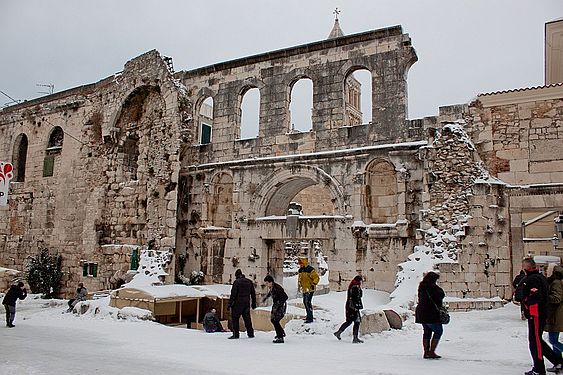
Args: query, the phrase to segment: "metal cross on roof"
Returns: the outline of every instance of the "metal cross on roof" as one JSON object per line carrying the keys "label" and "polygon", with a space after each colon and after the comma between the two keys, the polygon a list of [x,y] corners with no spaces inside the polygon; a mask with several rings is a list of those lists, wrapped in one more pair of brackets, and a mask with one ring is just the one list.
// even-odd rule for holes
{"label": "metal cross on roof", "polygon": [[333,13],[334,15],[335,13],[335,20],[338,21],[338,15],[342,12],[337,8],[336,8]]}

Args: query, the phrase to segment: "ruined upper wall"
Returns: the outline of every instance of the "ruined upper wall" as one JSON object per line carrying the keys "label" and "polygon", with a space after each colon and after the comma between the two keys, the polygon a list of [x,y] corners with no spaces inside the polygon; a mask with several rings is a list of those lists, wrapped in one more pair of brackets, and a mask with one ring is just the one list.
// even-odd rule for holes
{"label": "ruined upper wall", "polygon": [[[407,71],[417,59],[409,37],[399,26],[389,28],[322,41],[236,60],[176,74],[188,90],[188,96],[195,105],[193,115],[196,129],[199,122],[199,110],[202,102],[208,97],[213,97],[214,103],[213,135],[211,144],[194,149],[191,159],[199,163],[231,160],[246,156],[260,156],[281,155],[364,146],[376,143],[409,140],[409,124],[407,120]],[[353,127],[345,126],[345,79],[357,69],[368,69],[372,74],[372,123]],[[313,83],[312,129],[308,132],[290,134],[290,114],[289,110],[292,85],[302,78],[310,78]],[[260,92],[259,134],[257,138],[240,141],[240,110],[243,96],[251,88],[258,88]],[[197,146],[199,137],[195,135],[194,139]]]}
{"label": "ruined upper wall", "polygon": [[468,118],[471,123],[473,139],[481,157],[491,174],[510,184],[526,184],[559,183],[563,182],[563,111],[563,84],[541,87],[478,95],[478,100],[470,105]]}
{"label": "ruined upper wall", "polygon": [[[12,162],[19,176],[10,183],[9,207],[0,207],[0,264],[23,270],[28,256],[36,253],[39,246],[63,255],[64,282],[70,291],[82,274],[82,266],[86,263],[98,263],[97,276],[82,280],[90,289],[106,289],[112,277],[128,270],[132,245],[171,248],[175,244],[176,186],[178,179],[180,145],[185,124],[181,115],[189,106],[182,96],[183,90],[173,78],[166,63],[157,51],[150,51],[129,61],[122,72],[96,83],[79,87],[6,108],[0,112],[0,160]],[[60,134],[57,144],[51,145],[54,133]]]}

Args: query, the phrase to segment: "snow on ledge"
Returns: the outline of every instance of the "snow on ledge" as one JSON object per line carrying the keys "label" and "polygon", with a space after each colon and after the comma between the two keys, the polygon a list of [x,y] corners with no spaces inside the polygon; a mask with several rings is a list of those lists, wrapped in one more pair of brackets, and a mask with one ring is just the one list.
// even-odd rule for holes
{"label": "snow on ledge", "polygon": [[[336,219],[343,220],[350,219],[353,217],[350,215],[313,215],[309,216],[305,215],[298,215],[300,220],[306,220],[310,219],[313,220],[332,219]],[[282,216],[270,215],[272,216],[259,217],[255,218],[256,221],[260,221],[281,220],[286,220],[288,216]]]}

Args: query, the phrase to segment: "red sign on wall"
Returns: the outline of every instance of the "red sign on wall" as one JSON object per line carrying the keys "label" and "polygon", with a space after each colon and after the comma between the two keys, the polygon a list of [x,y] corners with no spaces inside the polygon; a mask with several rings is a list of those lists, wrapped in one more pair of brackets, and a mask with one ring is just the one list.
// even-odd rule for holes
{"label": "red sign on wall", "polygon": [[0,162],[0,206],[7,206],[7,201],[10,181],[13,177],[13,167],[11,163],[5,162]]}

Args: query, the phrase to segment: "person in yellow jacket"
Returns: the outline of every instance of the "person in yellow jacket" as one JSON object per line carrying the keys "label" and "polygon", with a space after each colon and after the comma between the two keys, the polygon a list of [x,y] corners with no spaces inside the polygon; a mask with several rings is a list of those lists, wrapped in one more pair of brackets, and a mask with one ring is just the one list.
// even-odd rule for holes
{"label": "person in yellow jacket", "polygon": [[305,258],[299,258],[298,263],[300,267],[298,271],[298,290],[302,292],[303,298],[303,303],[306,310],[306,316],[305,323],[309,323],[313,322],[313,314],[312,299],[316,286],[319,281],[319,276],[314,268],[308,264],[308,260]]}

